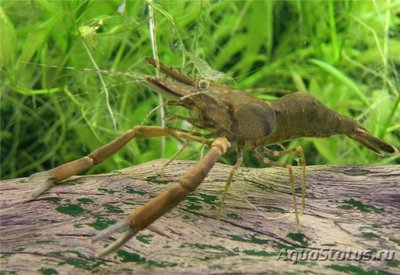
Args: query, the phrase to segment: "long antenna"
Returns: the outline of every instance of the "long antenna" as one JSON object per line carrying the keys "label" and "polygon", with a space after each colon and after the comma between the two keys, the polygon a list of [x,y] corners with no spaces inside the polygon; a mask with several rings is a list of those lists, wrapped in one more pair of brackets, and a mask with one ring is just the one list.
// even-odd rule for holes
{"label": "long antenna", "polygon": [[60,68],[69,70],[80,71],[80,70],[85,72],[92,73],[97,73],[115,76],[129,77],[132,78],[139,80],[143,80],[145,79],[145,75],[137,73],[129,72],[121,72],[103,69],[83,68],[79,68],[71,66],[65,66],[61,67],[57,65],[47,64],[43,64],[32,62],[19,61],[19,63],[33,65],[41,67],[58,69]]}

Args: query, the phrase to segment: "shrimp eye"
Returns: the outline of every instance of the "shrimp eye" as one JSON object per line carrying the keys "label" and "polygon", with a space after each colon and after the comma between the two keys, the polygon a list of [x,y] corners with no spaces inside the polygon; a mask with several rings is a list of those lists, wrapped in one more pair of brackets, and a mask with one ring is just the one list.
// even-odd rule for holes
{"label": "shrimp eye", "polygon": [[206,80],[203,79],[199,80],[198,84],[198,88],[202,90],[204,90],[208,88],[209,86],[209,82]]}

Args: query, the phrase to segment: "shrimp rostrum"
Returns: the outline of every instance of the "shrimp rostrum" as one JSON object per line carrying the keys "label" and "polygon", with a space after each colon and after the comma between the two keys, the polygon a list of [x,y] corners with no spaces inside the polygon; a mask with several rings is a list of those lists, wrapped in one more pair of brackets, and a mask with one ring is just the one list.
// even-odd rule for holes
{"label": "shrimp rostrum", "polygon": [[192,117],[175,116],[175,119],[184,119],[196,127],[207,131],[207,135],[165,127],[139,125],[129,130],[119,137],[78,160],[72,161],[45,172],[37,173],[31,176],[31,180],[40,183],[30,196],[34,199],[57,183],[100,163],[116,152],[134,138],[144,138],[168,136],[181,140],[198,142],[209,145],[210,149],[206,155],[183,176],[179,183],[150,200],[121,221],[100,232],[94,237],[94,241],[105,239],[115,232],[125,230],[124,234],[119,239],[99,253],[98,256],[103,256],[114,251],[123,245],[138,232],[144,229],[176,205],[199,186],[220,157],[230,150],[239,151],[237,162],[232,169],[227,181],[224,196],[243,159],[243,151],[247,149],[252,151],[256,157],[266,164],[282,166],[288,168],[290,185],[292,191],[296,221],[299,223],[292,166],[271,162],[266,156],[278,156],[295,153],[299,154],[302,168],[302,212],[304,212],[305,198],[305,161],[303,152],[301,147],[279,151],[269,150],[266,146],[299,137],[326,137],[337,134],[347,135],[369,149],[382,156],[397,153],[396,148],[372,135],[356,120],[339,114],[326,107],[310,94],[305,92],[298,92],[286,95],[276,100],[264,101],[223,84],[193,77],[179,72],[162,64],[157,64],[152,58],[145,58],[148,62],[170,78],[155,78],[148,76],[143,77],[142,82],[168,98],[167,106],[181,106],[191,111]]}

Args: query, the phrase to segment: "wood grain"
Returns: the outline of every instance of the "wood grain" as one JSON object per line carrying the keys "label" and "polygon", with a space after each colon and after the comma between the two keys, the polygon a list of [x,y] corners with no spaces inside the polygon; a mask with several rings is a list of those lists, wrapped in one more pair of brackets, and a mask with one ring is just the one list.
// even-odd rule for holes
{"label": "wood grain", "polygon": [[[114,255],[98,260],[94,255],[101,248],[116,238],[111,238],[106,242],[92,244],[91,239],[96,232],[121,219],[135,208],[177,181],[195,163],[191,161],[175,161],[166,168],[164,176],[157,176],[160,167],[166,160],[157,160],[107,174],[75,177],[58,185],[34,201],[24,201],[35,187],[25,178],[0,181],[1,227],[1,271],[5,273],[14,271],[20,275],[36,272],[47,274],[73,274],[94,272],[105,273],[137,272],[148,273],[159,271],[170,273],[210,273],[239,272],[249,273],[268,272],[307,272],[329,274],[376,271],[395,273],[400,271],[400,166],[307,166],[307,202],[306,213],[300,216],[301,228],[297,231],[288,179],[287,170],[282,168],[242,168],[235,178],[227,198],[221,219],[216,218],[220,200],[231,166],[217,164],[201,186],[182,203],[133,239]],[[383,250],[391,260],[368,260],[368,252],[362,261],[343,259],[344,252],[366,252],[369,249],[373,257]],[[306,255],[315,257],[318,252],[323,259],[305,259]],[[300,169],[295,169],[297,182],[300,186]],[[330,252],[337,255],[330,260],[325,259]],[[303,260],[295,262],[296,256],[303,256]],[[301,195],[299,191],[298,200],[300,210]]]}

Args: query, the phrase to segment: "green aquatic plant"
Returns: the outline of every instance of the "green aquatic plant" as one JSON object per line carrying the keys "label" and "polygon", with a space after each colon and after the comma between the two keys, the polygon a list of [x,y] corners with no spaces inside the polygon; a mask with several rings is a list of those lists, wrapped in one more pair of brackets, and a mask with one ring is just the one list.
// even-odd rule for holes
{"label": "green aquatic plant", "polygon": [[[338,112],[361,121],[373,134],[400,148],[399,77],[395,68],[399,66],[400,44],[398,29],[399,19],[396,15],[400,4],[394,1],[332,1],[162,1],[153,3],[159,59],[165,63],[181,69],[191,64],[189,53],[202,59],[213,69],[235,79],[229,83],[238,88],[254,89],[249,92],[265,99],[274,99],[287,90],[307,90],[326,105]],[[1,178],[26,176],[38,171],[45,170],[82,156],[140,123],[159,102],[156,94],[137,84],[135,78],[101,72],[97,69],[155,75],[144,63],[144,57],[152,55],[147,2],[127,1],[125,8],[121,7],[122,1],[33,1],[2,1],[0,10],[1,20]],[[382,164],[399,163],[399,156],[382,159],[346,139],[332,137],[328,139],[304,139],[292,141],[284,145],[291,148],[301,144],[304,148],[308,164]],[[167,138],[163,151],[159,139],[133,141],[111,159],[90,171],[94,173],[109,171],[161,157],[172,157],[182,146],[177,140]],[[198,159],[200,146],[193,144],[184,151],[181,158]],[[146,119],[145,124],[160,125],[160,117],[155,112]],[[245,154],[244,160],[248,166],[261,166],[250,154]],[[228,155],[223,159],[228,163],[234,163],[236,155]],[[198,73],[193,65],[188,73]],[[283,157],[279,161],[287,163],[291,160]],[[187,124],[174,125],[185,128]]]}

